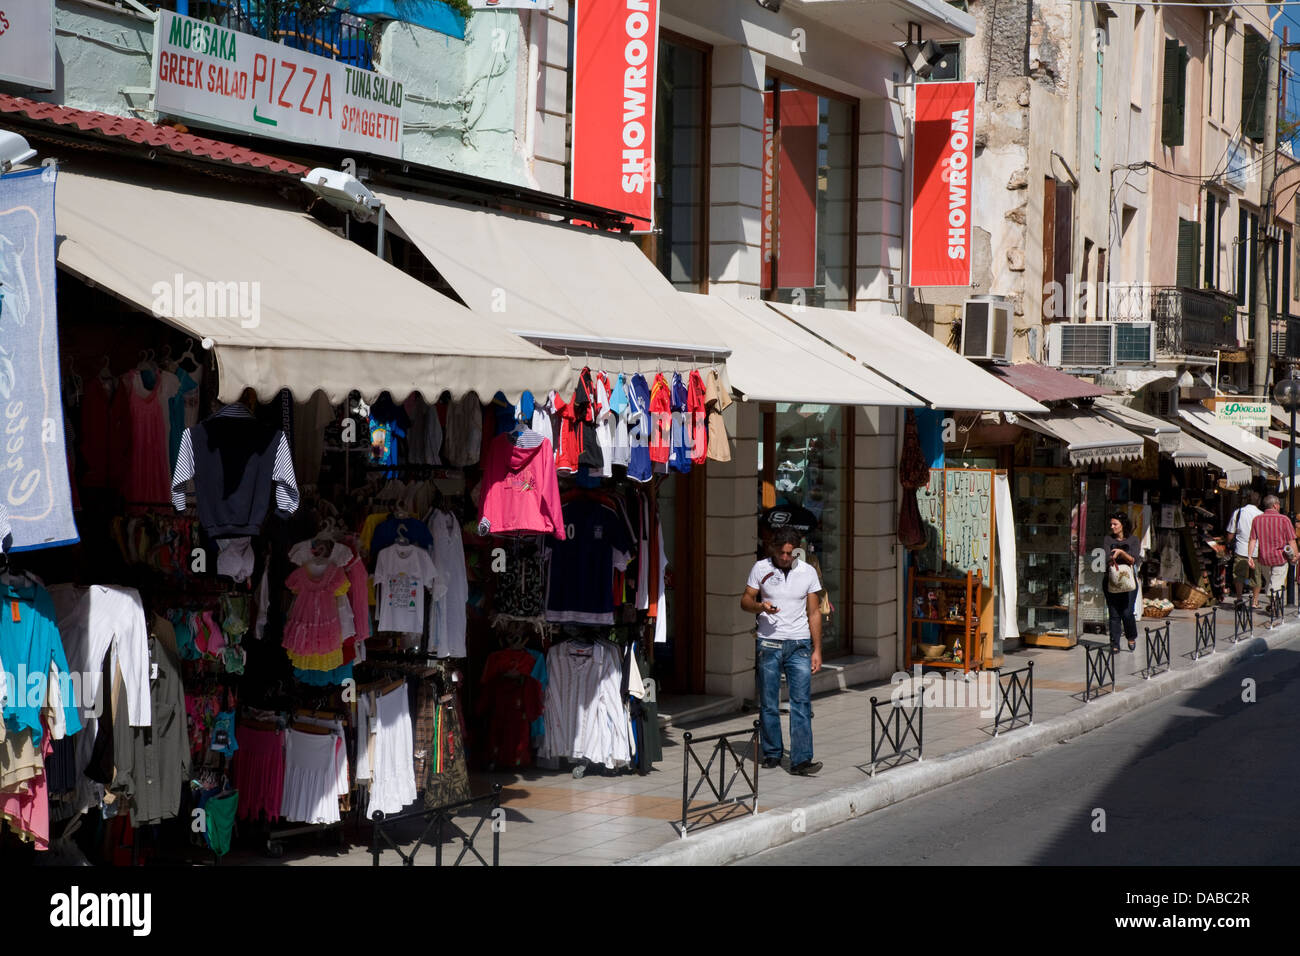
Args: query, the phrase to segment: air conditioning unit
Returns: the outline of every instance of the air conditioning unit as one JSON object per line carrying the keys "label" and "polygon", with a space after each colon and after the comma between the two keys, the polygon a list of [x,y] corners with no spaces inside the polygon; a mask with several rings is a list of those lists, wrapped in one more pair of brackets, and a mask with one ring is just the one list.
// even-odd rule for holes
{"label": "air conditioning unit", "polygon": [[1152,391],[1151,396],[1152,414],[1158,417],[1170,419],[1177,417],[1179,401],[1179,388],[1175,386],[1170,388]]}
{"label": "air conditioning unit", "polygon": [[1087,323],[1055,323],[1048,326],[1047,363],[1051,367],[1106,368],[1114,366],[1114,323],[1106,322]]}
{"label": "air conditioning unit", "polygon": [[1107,368],[1120,365],[1149,364],[1155,360],[1155,324],[1151,322],[1092,322],[1088,323],[1056,323],[1048,327],[1048,365],[1072,368]]}
{"label": "air conditioning unit", "polygon": [[1155,322],[1114,322],[1115,334],[1114,360],[1116,365],[1137,364],[1147,365],[1154,362],[1156,358]]}
{"label": "air conditioning unit", "polygon": [[977,296],[966,300],[964,304],[961,341],[961,354],[970,359],[1010,363],[1013,355],[1013,311],[1011,301],[999,296]]}

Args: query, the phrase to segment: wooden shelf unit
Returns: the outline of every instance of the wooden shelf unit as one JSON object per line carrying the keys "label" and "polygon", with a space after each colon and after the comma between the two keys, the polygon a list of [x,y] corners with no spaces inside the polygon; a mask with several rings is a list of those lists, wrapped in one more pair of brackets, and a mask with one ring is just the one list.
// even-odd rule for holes
{"label": "wooden shelf unit", "polygon": [[[910,574],[907,609],[906,667],[910,671],[914,664],[932,667],[960,669],[964,672],[980,669],[983,665],[984,651],[978,612],[981,599],[982,573],[974,569],[961,577],[950,577]],[[928,624],[943,627],[945,654],[937,659],[927,659],[914,654],[914,644],[921,643],[919,627]],[[917,600],[921,600],[923,610],[930,611],[927,595],[931,590],[938,590],[942,596],[938,601],[941,612],[944,605],[961,599],[962,615],[958,618],[934,618],[917,614]],[[952,660],[954,642],[961,636],[962,660]]]}

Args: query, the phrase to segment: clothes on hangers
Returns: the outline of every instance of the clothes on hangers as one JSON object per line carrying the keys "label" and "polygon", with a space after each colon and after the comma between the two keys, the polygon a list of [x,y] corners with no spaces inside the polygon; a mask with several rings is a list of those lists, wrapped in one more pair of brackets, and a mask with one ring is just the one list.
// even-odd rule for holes
{"label": "clothes on hangers", "polygon": [[563,520],[574,534],[550,544],[550,567],[546,619],[552,622],[570,622],[592,625],[613,624],[613,578],[615,566],[625,570],[630,561],[633,544],[625,522],[613,507],[593,497],[579,494],[563,504]]}
{"label": "clothes on hangers", "polygon": [[442,458],[447,464],[458,467],[477,464],[481,454],[483,414],[482,405],[476,393],[469,392],[449,405],[444,435]]}
{"label": "clothes on hangers", "polygon": [[466,643],[468,586],[466,563],[461,526],[450,512],[436,510],[429,515],[428,524],[433,540],[432,554],[435,578],[445,586],[447,592],[436,603],[436,610],[430,621],[429,649],[439,657],[463,658],[467,656]]}
{"label": "clothes on hangers", "polygon": [[544,698],[545,737],[538,756],[591,762],[613,768],[627,766],[631,759],[627,720],[621,690],[622,678],[621,653],[616,646],[604,639],[588,644],[577,641],[566,641],[553,645],[547,655],[548,684]]}
{"label": "clothes on hangers", "polygon": [[191,480],[195,482],[200,523],[208,535],[215,538],[258,534],[265,519],[273,485],[277,509],[283,518],[298,510],[299,496],[290,450],[283,431],[269,428],[256,420],[245,406],[233,403],[192,428],[185,430],[172,479],[172,502],[177,511],[185,510],[186,500],[183,486]]}
{"label": "clothes on hangers", "polygon": [[[0,709],[0,713],[7,733],[17,733],[29,728],[36,746],[41,745],[43,729],[40,713],[47,701],[52,669],[55,683],[72,676],[58,626],[55,608],[47,589],[36,584],[23,585],[8,581],[0,581],[0,657],[15,675],[15,685]],[[74,700],[69,695],[63,702],[63,724],[68,734],[76,734],[83,726]],[[135,712],[148,720],[147,702]],[[34,675],[40,678],[34,695],[30,681]]]}
{"label": "clothes on hangers", "polygon": [[378,811],[388,815],[396,814],[415,801],[418,795],[414,767],[414,740],[407,688],[404,684],[384,694],[364,693],[357,698],[358,727],[356,781],[369,783],[369,798],[365,813],[368,820]]}
{"label": "clothes on hangers", "polygon": [[413,545],[399,545],[395,544],[379,552],[374,574],[379,631],[423,635],[425,628],[425,602],[426,590],[436,599],[445,597],[447,589],[438,579],[433,561],[426,549]]}
{"label": "clothes on hangers", "polygon": [[546,533],[564,539],[565,529],[561,512],[557,473],[549,441],[539,432],[528,430],[519,434],[507,433],[492,439],[485,461],[479,528],[480,534],[529,533]]}
{"label": "clothes on hangers", "polygon": [[489,653],[480,683],[479,715],[486,719],[487,731],[484,750],[480,759],[499,768],[531,767],[530,727],[533,721],[543,715],[543,687],[532,675],[536,663],[531,654],[522,649],[503,649]]}
{"label": "clothes on hangers", "polygon": [[146,727],[131,726],[127,695],[121,695],[113,724],[115,776],[111,788],[126,795],[133,827],[174,818],[179,813],[182,789],[190,774],[190,764],[184,692],[179,657],[174,630],[168,621],[156,615],[152,619],[148,641],[151,670],[156,666],[156,675],[150,681],[150,725]]}
{"label": "clothes on hangers", "polygon": [[649,482],[652,476],[652,463],[650,451],[654,422],[650,408],[650,388],[642,374],[634,374],[627,392],[628,403],[627,420],[629,435],[629,461],[627,467],[627,478],[640,482]]}
{"label": "clothes on hangers", "polygon": [[285,751],[281,814],[287,821],[314,824],[327,824],[340,822],[339,799],[349,793],[346,749],[340,726],[339,732],[321,735],[289,728],[285,733]]}
{"label": "clothes on hangers", "polygon": [[730,444],[726,431],[723,412],[734,403],[729,389],[725,386],[716,370],[710,370],[707,379],[705,398],[707,437],[707,456],[709,460],[725,462],[732,460]]}

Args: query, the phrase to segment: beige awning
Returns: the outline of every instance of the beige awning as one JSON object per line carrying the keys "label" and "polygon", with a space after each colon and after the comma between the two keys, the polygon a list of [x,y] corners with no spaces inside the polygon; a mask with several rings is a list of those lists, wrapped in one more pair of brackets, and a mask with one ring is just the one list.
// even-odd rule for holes
{"label": "beige awning", "polygon": [[1182,446],[1183,438],[1182,428],[1166,420],[1141,412],[1112,398],[1102,397],[1095,400],[1094,406],[1097,412],[1129,430],[1142,434],[1153,440],[1161,453],[1171,456],[1177,463],[1187,463],[1199,457],[1201,463],[1205,464],[1205,456],[1190,453],[1180,458],[1177,454]]}
{"label": "beige awning", "polygon": [[414,391],[434,402],[444,389],[457,396],[473,390],[485,401],[500,389],[514,401],[525,388],[540,393],[564,387],[573,374],[567,364],[522,339],[480,322],[471,312],[267,193],[191,177],[155,176],[147,183],[115,177],[111,172],[60,172],[55,194],[60,266],[200,339],[206,337],[214,343],[220,376],[220,399],[230,402],[249,386],[265,401],[286,387],[301,401],[318,389],[339,403],[355,388],[370,401],[386,390],[399,402]]}
{"label": "beige awning", "polygon": [[1058,439],[1066,445],[1069,464],[1076,466],[1141,459],[1145,453],[1143,437],[1128,430],[1096,412],[1070,408],[1058,408],[1045,415],[1022,415],[1019,422],[1026,427]]}
{"label": "beige awning", "polygon": [[688,307],[722,339],[732,344],[727,368],[731,383],[747,400],[793,402],[814,404],[924,407],[918,399],[828,345],[757,300],[731,300],[719,296],[679,293]]}
{"label": "beige awning", "polygon": [[379,187],[373,191],[385,205],[387,213],[481,320],[552,349],[593,356],[627,355],[624,365],[631,372],[640,355],[651,369],[663,356],[674,356],[703,365],[725,358],[729,346],[684,305],[679,293],[629,237],[548,220],[480,208]]}
{"label": "beige awning", "polygon": [[1205,464],[1218,470],[1224,474],[1224,483],[1231,487],[1239,487],[1250,483],[1253,475],[1251,466],[1216,448],[1204,443],[1184,432],[1181,441],[1179,450],[1174,457],[1175,464],[1184,464],[1179,459],[1180,455],[1196,455],[1203,459]]}
{"label": "beige awning", "polygon": [[772,308],[877,373],[920,397],[936,409],[994,411],[1021,413],[1046,412],[1047,408],[1006,384],[900,317],[773,303],[767,303]]}
{"label": "beige awning", "polygon": [[1242,428],[1219,422],[1214,417],[1213,413],[1201,407],[1179,409],[1179,416],[1185,425],[1204,437],[1230,451],[1233,457],[1257,467],[1265,476],[1276,475],[1279,449]]}

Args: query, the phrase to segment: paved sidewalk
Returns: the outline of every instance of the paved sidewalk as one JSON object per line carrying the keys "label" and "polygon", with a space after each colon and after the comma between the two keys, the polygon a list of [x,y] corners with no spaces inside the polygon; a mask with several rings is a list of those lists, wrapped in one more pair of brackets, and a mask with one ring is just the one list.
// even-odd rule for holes
{"label": "paved sidewalk", "polygon": [[[569,772],[534,769],[518,774],[474,775],[474,793],[488,792],[493,783],[502,783],[505,821],[500,844],[502,865],[559,864],[608,864],[639,856],[638,862],[655,862],[656,850],[685,848],[707,837],[711,842],[755,819],[748,812],[680,839],[671,822],[681,818],[683,734],[688,729],[695,737],[750,728],[757,716],[752,711],[665,731],[664,760],[648,775],[601,776],[589,772],[579,780]],[[887,701],[893,686],[879,682],[813,698],[815,754],[826,766],[817,777],[795,777],[782,770],[760,771],[758,808],[762,811],[793,808],[869,782],[871,696]],[[1034,722],[1036,729],[1049,719],[1105,707],[1105,697],[1084,703],[1085,651],[1082,646],[1069,650],[1026,648],[1007,654],[1003,673],[1034,663]],[[924,716],[924,763],[971,748],[980,753],[994,744],[994,719],[976,707],[927,707]],[[1160,625],[1160,621],[1140,620],[1137,651],[1116,654],[1116,693],[1133,701],[1114,701],[1123,707],[1139,706],[1145,663],[1144,628]],[[1177,675],[1199,665],[1191,659],[1194,642],[1194,611],[1175,611],[1170,616],[1172,669]],[[324,853],[288,844],[283,863],[314,864],[370,865],[369,847],[353,845]],[[1232,649],[1233,613],[1229,606],[1216,609],[1218,656]],[[1257,613],[1252,637],[1282,637],[1300,630],[1295,609],[1290,609],[1284,625],[1275,632],[1265,628],[1268,618]],[[433,849],[424,847],[416,858],[417,864],[433,864]],[[875,779],[902,781],[901,770],[883,770]],[[475,846],[490,854],[490,835],[486,827]],[[380,859],[385,866],[399,863],[398,854],[388,849]],[[1033,730],[1003,731],[1000,745]],[[457,840],[444,847],[453,860],[460,847]],[[887,802],[906,798],[902,791]]]}

